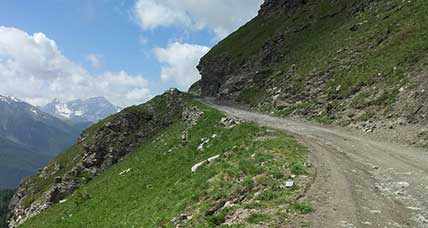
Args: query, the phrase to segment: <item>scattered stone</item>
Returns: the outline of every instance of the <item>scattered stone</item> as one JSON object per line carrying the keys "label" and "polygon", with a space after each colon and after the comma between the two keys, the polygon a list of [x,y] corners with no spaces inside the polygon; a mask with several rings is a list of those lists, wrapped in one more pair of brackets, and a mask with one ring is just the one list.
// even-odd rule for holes
{"label": "scattered stone", "polygon": [[202,117],[204,113],[194,106],[188,107],[186,106],[183,111],[182,115],[182,119],[191,126],[195,126],[200,118]]}
{"label": "scattered stone", "polygon": [[230,201],[228,201],[224,204],[223,208],[230,208],[234,206],[235,204]]}
{"label": "scattered stone", "polygon": [[372,223],[368,221],[362,222],[363,225],[368,225],[368,226],[372,225]]}
{"label": "scattered stone", "polygon": [[379,210],[370,210],[369,212],[372,214],[380,214],[383,213]]}
{"label": "scattered stone", "polygon": [[192,172],[196,172],[200,167],[206,164],[212,163],[213,162],[219,158],[220,158],[220,155],[216,155],[216,156],[211,157],[206,160],[203,161],[198,163],[193,166],[192,166],[191,170]]}
{"label": "scattered stone", "polygon": [[123,176],[131,171],[131,168],[127,168],[129,169],[124,170],[118,174],[121,176]]}
{"label": "scattered stone", "polygon": [[289,179],[291,180],[287,180],[285,184],[285,187],[290,188],[294,187],[294,183],[295,184],[293,180]]}
{"label": "scattered stone", "polygon": [[205,160],[203,161],[198,163],[193,166],[192,166],[191,170],[192,172],[196,172],[199,168],[208,162],[209,161]]}
{"label": "scattered stone", "polygon": [[374,132],[377,127],[378,127],[376,123],[372,121],[368,121],[361,123],[356,127],[362,129],[363,131],[367,133],[371,133]]}
{"label": "scattered stone", "polygon": [[220,156],[221,155],[217,155],[215,156],[214,156],[210,158],[207,160],[209,163],[213,162],[219,158]]}
{"label": "scattered stone", "polygon": [[184,130],[181,136],[182,145],[183,145],[187,144],[188,140],[188,131],[186,130]]}
{"label": "scattered stone", "polygon": [[198,151],[202,151],[203,150],[205,145],[209,143],[210,140],[207,138],[202,138],[201,141],[202,141],[201,143],[197,148]]}
{"label": "scattered stone", "polygon": [[178,226],[178,225],[186,223],[187,221],[192,219],[192,216],[190,215],[184,214],[180,214],[180,215],[172,219],[171,222],[172,224],[173,222],[174,226]]}
{"label": "scattered stone", "polygon": [[239,124],[240,124],[240,122],[237,118],[229,116],[227,117],[223,117],[220,122],[224,127],[229,129],[234,127]]}

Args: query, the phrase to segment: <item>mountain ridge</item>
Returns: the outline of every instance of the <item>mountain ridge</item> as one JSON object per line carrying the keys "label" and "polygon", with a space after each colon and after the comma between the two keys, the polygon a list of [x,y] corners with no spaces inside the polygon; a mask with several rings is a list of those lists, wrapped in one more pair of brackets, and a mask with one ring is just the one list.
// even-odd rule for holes
{"label": "mountain ridge", "polygon": [[106,98],[102,97],[92,97],[94,98],[72,100],[67,102],[61,102],[58,98],[40,108],[45,112],[64,120],[69,121],[74,124],[89,123],[94,123],[100,120],[105,118],[110,115],[116,113],[121,110],[121,108],[110,103]]}
{"label": "mountain ridge", "polygon": [[1,179],[0,184],[0,188],[13,188],[17,186],[21,178],[32,174],[43,165],[51,158],[69,146],[73,144],[78,135],[80,130],[74,128],[64,122],[41,111],[36,107],[13,97],[5,96],[0,96],[0,170]]}

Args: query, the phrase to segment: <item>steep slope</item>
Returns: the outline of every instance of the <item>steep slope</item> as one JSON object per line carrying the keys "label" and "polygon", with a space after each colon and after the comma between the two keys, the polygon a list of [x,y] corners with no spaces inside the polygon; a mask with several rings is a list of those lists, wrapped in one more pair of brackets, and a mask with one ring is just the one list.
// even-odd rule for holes
{"label": "steep slope", "polygon": [[0,96],[0,158],[0,188],[6,187],[13,188],[17,186],[21,178],[33,173],[51,158],[69,146],[72,145],[79,134],[79,130],[72,127],[66,123],[43,112],[31,105],[11,97]]}
{"label": "steep slope", "polygon": [[102,97],[95,97],[84,100],[75,100],[64,103],[56,99],[50,103],[42,107],[41,110],[63,120],[69,121],[74,124],[85,124],[90,125],[90,123],[94,123],[120,111],[120,108],[110,103],[106,98]]}
{"label": "steep slope", "polygon": [[48,160],[53,157],[44,154],[38,153],[4,138],[0,138],[0,189],[7,188],[14,188],[18,185],[22,178],[32,175],[41,167],[46,164]]}
{"label": "steep slope", "polygon": [[[266,0],[261,9],[258,16],[214,47],[201,61],[198,67],[202,76],[201,81],[192,88],[197,92],[199,85],[202,96],[213,96],[223,100],[230,100],[251,106],[252,108],[282,116],[301,116],[323,122],[345,125],[355,124],[371,132],[375,127],[394,128],[406,125],[427,126],[428,106],[424,103],[428,98],[427,70],[428,28],[428,3],[423,0],[408,1],[396,0]],[[414,133],[422,140],[426,139],[426,130]]]}
{"label": "steep slope", "polygon": [[86,131],[77,145],[54,160],[41,172],[22,185],[12,201],[13,211],[12,226],[25,221],[22,227],[104,227],[108,226],[143,227],[166,226],[210,227],[225,224],[239,224],[244,225],[257,224],[274,225],[305,222],[304,214],[312,211],[311,204],[297,201],[312,179],[309,175],[313,172],[305,166],[307,151],[292,138],[280,132],[263,128],[228,117],[217,111],[191,99],[188,95],[172,90],[142,105],[128,108],[100,122]]}
{"label": "steep slope", "polygon": [[13,194],[13,191],[9,190],[0,190],[0,228],[6,228],[7,226],[6,219],[7,221],[8,205],[9,201]]}

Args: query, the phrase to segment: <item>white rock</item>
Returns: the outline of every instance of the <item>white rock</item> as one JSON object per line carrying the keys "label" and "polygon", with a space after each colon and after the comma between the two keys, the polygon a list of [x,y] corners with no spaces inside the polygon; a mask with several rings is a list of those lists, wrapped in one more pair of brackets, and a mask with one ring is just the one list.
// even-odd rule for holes
{"label": "white rock", "polygon": [[131,170],[131,168],[127,168],[129,169],[124,170],[118,174],[120,175],[121,176],[122,176],[130,172]]}
{"label": "white rock", "polygon": [[285,186],[288,188],[292,188],[294,185],[294,181],[290,179],[291,180],[286,181]]}
{"label": "white rock", "polygon": [[191,171],[194,172],[195,172],[202,166],[209,161],[205,160],[203,161],[198,163],[193,166],[192,165]]}
{"label": "white rock", "polygon": [[370,213],[373,214],[378,214],[383,213],[379,210],[370,210]]}
{"label": "white rock", "polygon": [[201,140],[202,142],[201,143],[197,148],[197,150],[202,151],[203,150],[205,145],[209,143],[209,139],[205,138],[202,138]]}
{"label": "white rock", "polygon": [[192,166],[191,170],[192,172],[196,172],[200,167],[206,164],[211,163],[218,159],[219,157],[220,159],[220,155],[216,155],[216,156],[211,157],[206,160],[203,161],[198,163],[193,166]]}
{"label": "white rock", "polygon": [[215,155],[217,156],[214,156],[208,159],[207,161],[210,163],[216,160],[221,156],[219,155]]}

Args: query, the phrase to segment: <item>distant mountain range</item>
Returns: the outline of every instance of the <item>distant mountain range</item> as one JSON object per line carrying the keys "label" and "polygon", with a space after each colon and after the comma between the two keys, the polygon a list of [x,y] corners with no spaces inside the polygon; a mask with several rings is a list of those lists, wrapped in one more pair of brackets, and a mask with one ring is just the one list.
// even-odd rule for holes
{"label": "distant mountain range", "polygon": [[96,97],[83,100],[75,100],[68,102],[62,102],[57,99],[54,100],[50,103],[42,107],[41,110],[63,120],[68,121],[74,124],[94,123],[111,115],[121,110],[121,108],[110,103],[106,98],[102,97]]}
{"label": "distant mountain range", "polygon": [[58,153],[74,143],[75,140],[82,130],[46,113],[43,112],[36,107],[12,97],[4,96],[0,96],[0,188],[9,187],[15,187],[19,182],[22,177],[33,174],[35,170],[39,168]]}
{"label": "distant mountain range", "polygon": [[81,132],[93,123],[112,114],[117,112],[119,108],[113,105],[104,98],[93,98],[85,100],[77,100],[65,103],[62,103],[57,100],[41,108],[36,107],[13,97],[3,96],[0,95],[0,188],[15,188],[23,177],[31,175],[53,157],[73,144]]}

